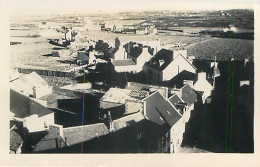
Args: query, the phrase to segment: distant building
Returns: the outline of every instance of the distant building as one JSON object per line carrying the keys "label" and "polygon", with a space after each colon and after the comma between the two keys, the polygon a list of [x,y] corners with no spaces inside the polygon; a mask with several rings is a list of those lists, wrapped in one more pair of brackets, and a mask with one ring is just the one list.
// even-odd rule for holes
{"label": "distant building", "polygon": [[78,58],[77,59],[77,63],[81,64],[79,65],[89,64],[89,57],[86,52],[87,51],[79,51],[77,52],[78,56],[77,54]]}
{"label": "distant building", "polygon": [[122,31],[122,33],[127,34],[135,34],[136,33],[136,29],[134,28],[124,28]]}
{"label": "distant building", "polygon": [[48,29],[49,27],[49,23],[45,21],[43,21],[39,23],[39,29]]}
{"label": "distant building", "polygon": [[125,51],[125,50],[121,44],[121,42],[118,37],[115,40],[115,42],[114,47],[110,48],[108,51],[108,53],[109,57],[115,60],[122,60],[127,59],[127,55]]}
{"label": "distant building", "polygon": [[137,27],[136,31],[136,35],[137,34],[147,35],[148,34],[148,30],[147,27]]}

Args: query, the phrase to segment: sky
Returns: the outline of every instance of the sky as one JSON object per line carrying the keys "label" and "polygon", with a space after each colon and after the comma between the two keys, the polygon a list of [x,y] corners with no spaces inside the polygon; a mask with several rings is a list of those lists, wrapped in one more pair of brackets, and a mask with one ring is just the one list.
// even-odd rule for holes
{"label": "sky", "polygon": [[253,9],[253,4],[260,0],[195,0],[134,0],[10,0],[6,3],[9,3],[9,10],[11,14],[62,14],[81,13],[85,14],[103,12],[114,12],[131,11],[154,10],[175,10],[179,11],[184,10],[204,10],[235,9],[239,9],[243,8],[248,9]]}

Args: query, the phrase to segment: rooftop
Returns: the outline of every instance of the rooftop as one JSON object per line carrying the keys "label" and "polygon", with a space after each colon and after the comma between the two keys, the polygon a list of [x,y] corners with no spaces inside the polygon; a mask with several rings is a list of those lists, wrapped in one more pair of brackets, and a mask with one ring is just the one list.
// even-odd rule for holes
{"label": "rooftop", "polygon": [[[73,127],[65,128],[63,129],[64,137],[65,138],[66,138],[67,143],[69,146],[72,145],[82,143],[93,139],[97,137],[102,136],[109,134],[110,131],[108,130],[106,125],[103,123],[96,123],[98,124],[94,124],[82,126]],[[128,126],[131,126],[131,122],[136,123],[141,121],[144,120],[144,117],[141,112],[137,112],[139,113],[132,114],[113,121],[113,127],[114,131],[117,131],[124,128]]]}
{"label": "rooftop", "polygon": [[162,125],[166,123],[170,126],[173,126],[181,117],[182,116],[174,106],[157,91],[156,92],[152,94],[148,97],[142,100],[145,101],[146,101],[146,107],[147,109],[146,114],[149,120],[156,123],[160,125]]}
{"label": "rooftop", "polygon": [[191,86],[187,84],[185,85],[181,88],[182,92],[181,98],[182,98],[184,102],[190,105],[191,104],[197,101],[197,95],[194,90],[190,87]]}
{"label": "rooftop", "polygon": [[10,133],[10,150],[16,151],[21,145],[23,141],[21,136],[14,130],[11,130]]}
{"label": "rooftop", "polygon": [[102,123],[97,123],[99,124],[94,124],[90,125],[80,126],[65,128],[63,130],[64,137],[67,142],[68,145],[72,145],[82,143],[86,141],[88,141],[95,138],[96,137],[105,135],[109,133],[109,131],[106,126],[106,125]]}
{"label": "rooftop", "polygon": [[135,64],[132,59],[128,59],[124,60],[113,60],[112,64],[115,66],[126,66],[135,65]]}
{"label": "rooftop", "polygon": [[184,103],[184,102],[177,94],[173,94],[169,99],[169,100],[172,104],[176,106],[176,105],[180,103]]}
{"label": "rooftop", "polygon": [[[125,101],[128,100],[136,100],[136,99],[133,95],[132,97],[131,95],[131,91],[132,93],[132,95],[135,94],[132,91],[132,90],[126,89],[114,88],[110,88],[104,95],[100,100],[101,101],[111,102],[114,103],[125,104]],[[139,93],[141,93],[140,91]]]}
{"label": "rooftop", "polygon": [[46,101],[47,103],[46,107],[53,108],[54,108],[58,107],[57,102],[58,99],[75,99],[75,98],[63,95],[59,95],[54,93],[50,94],[49,94],[40,98],[39,100]]}
{"label": "rooftop", "polygon": [[39,88],[41,87],[48,86],[47,82],[42,78],[35,72],[33,72],[29,74],[26,74],[18,78],[18,79],[11,82],[10,83],[10,87],[15,90],[24,92],[24,93],[28,94],[32,94],[33,92],[33,87]]}

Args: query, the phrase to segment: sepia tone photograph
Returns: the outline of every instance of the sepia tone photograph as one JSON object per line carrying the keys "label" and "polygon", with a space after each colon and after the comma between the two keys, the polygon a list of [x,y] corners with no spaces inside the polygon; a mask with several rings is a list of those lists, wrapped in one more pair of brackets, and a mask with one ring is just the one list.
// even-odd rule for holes
{"label": "sepia tone photograph", "polygon": [[253,2],[245,0],[215,1],[182,2],[166,0],[162,1],[154,0],[134,0],[130,2],[115,0],[109,2],[102,0],[93,2],[80,0],[69,1],[49,0],[22,0],[11,0],[9,29],[10,41],[9,83],[10,104],[8,113],[9,123],[9,154],[124,154],[128,153],[141,154],[159,153],[164,154],[189,153],[255,153],[254,145],[255,63],[254,55],[255,29],[255,12]]}

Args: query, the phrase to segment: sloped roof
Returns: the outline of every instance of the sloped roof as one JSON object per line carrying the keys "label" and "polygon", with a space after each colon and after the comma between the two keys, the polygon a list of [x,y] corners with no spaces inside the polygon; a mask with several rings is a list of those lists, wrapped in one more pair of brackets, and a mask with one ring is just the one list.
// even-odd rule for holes
{"label": "sloped roof", "polygon": [[[35,152],[57,149],[57,147],[62,146],[66,145],[65,144],[59,133],[58,134],[59,130],[56,128],[52,128],[48,130],[48,133],[44,132],[47,134],[45,136],[43,131],[42,137],[43,136],[39,141],[38,139],[38,141],[33,148]],[[56,145],[58,144],[59,146]]]}
{"label": "sloped roof", "polygon": [[[72,145],[82,143],[93,139],[97,137],[106,135],[110,133],[110,131],[109,131],[104,123],[99,123],[95,124],[88,125],[73,127],[65,128],[63,129],[64,139],[65,137],[68,145]],[[137,112],[139,113],[132,114],[113,121],[113,127],[114,131],[117,131],[126,127],[131,126],[131,124],[130,122],[136,123],[141,121],[145,119],[142,113],[141,112]]]}
{"label": "sloped roof", "polygon": [[197,95],[194,90],[190,87],[191,86],[187,84],[185,85],[181,88],[182,92],[181,98],[182,98],[184,102],[189,104],[189,105],[197,101]]}
{"label": "sloped roof", "polygon": [[128,59],[124,60],[115,60],[111,63],[115,66],[126,66],[135,65],[135,64],[132,59]]}
{"label": "sloped roof", "polygon": [[173,105],[167,100],[157,91],[156,92],[152,94],[143,100],[146,101],[146,115],[150,121],[151,121],[160,125],[162,125],[166,123],[170,126],[173,126],[181,117],[181,115]]}
{"label": "sloped roof", "polygon": [[58,107],[57,100],[60,99],[73,99],[77,98],[76,96],[72,97],[67,96],[63,95],[59,95],[54,93],[50,94],[44,96],[39,99],[47,102],[47,103],[46,107],[51,108],[56,108]]}
{"label": "sloped roof", "polygon": [[11,112],[15,114],[15,117],[22,118],[28,117],[29,116],[33,114],[37,114],[39,117],[53,113],[53,111],[47,108],[39,102],[39,101],[26,96],[21,93],[11,89],[10,92],[10,108]]}
{"label": "sloped roof", "polygon": [[197,75],[191,72],[184,70],[182,71],[177,75],[175,76],[171,79],[167,81],[163,81],[162,84],[163,85],[171,87],[177,86],[175,87],[181,87],[183,86],[183,82],[184,80],[188,80],[195,81],[197,77]]}
{"label": "sloped roof", "polygon": [[63,130],[63,134],[66,139],[68,145],[72,145],[82,143],[90,140],[93,139],[98,136],[102,136],[105,135],[109,133],[109,131],[106,126],[106,125],[102,123],[97,123],[99,124],[94,124],[90,125],[80,126],[65,128]]}
{"label": "sloped roof", "polygon": [[112,54],[116,53],[119,49],[120,48],[113,47],[109,49],[108,52],[108,53]]}
{"label": "sloped roof", "polygon": [[48,83],[35,72],[31,72],[33,73],[22,75],[24,76],[18,77],[20,78],[11,82],[10,83],[10,87],[15,90],[20,91],[22,91],[27,94],[32,94],[32,88],[34,87],[38,88],[43,87],[48,85]]}
{"label": "sloped roof", "polygon": [[191,66],[196,70],[197,70],[197,68],[185,58],[182,54],[179,54],[175,57],[178,58],[176,57],[181,57]]}
{"label": "sloped roof", "polygon": [[179,103],[183,103],[184,102],[177,94],[173,94],[169,99],[169,100],[173,105],[177,105]]}
{"label": "sloped roof", "polygon": [[14,130],[11,130],[10,133],[10,150],[16,151],[20,146],[21,145],[23,141],[21,136]]}
{"label": "sloped roof", "polygon": [[100,100],[100,101],[104,101],[118,103],[125,104],[125,100],[127,99],[131,99],[132,98],[128,95],[130,94],[131,90],[122,89],[116,88],[110,88],[104,95]]}
{"label": "sloped roof", "polygon": [[141,112],[137,112],[139,113],[132,114],[128,116],[126,116],[116,120],[114,120],[114,129],[115,131],[119,130],[128,126],[131,126],[131,123],[129,122],[135,123],[139,122],[145,119],[142,113]]}
{"label": "sloped roof", "polygon": [[140,47],[136,47],[138,46],[134,47],[130,50],[130,53],[131,57],[137,58],[141,55],[142,51],[142,48]]}
{"label": "sloped roof", "polygon": [[[152,61],[152,67],[157,68],[162,71],[173,61],[173,52],[172,50],[168,50],[163,48],[164,49],[162,49],[154,55],[154,56],[151,61]],[[159,68],[159,60],[164,60],[164,62]]]}
{"label": "sloped roof", "polygon": [[36,114],[40,117],[53,113],[55,112],[51,110],[41,104],[40,101],[32,99],[31,98],[30,105],[31,114]]}
{"label": "sloped roof", "polygon": [[125,104],[125,101],[128,100],[135,100],[137,99],[133,97],[129,94],[133,91],[132,90],[126,89],[114,88],[110,88],[104,95],[100,100],[101,101],[111,102],[112,103]]}

